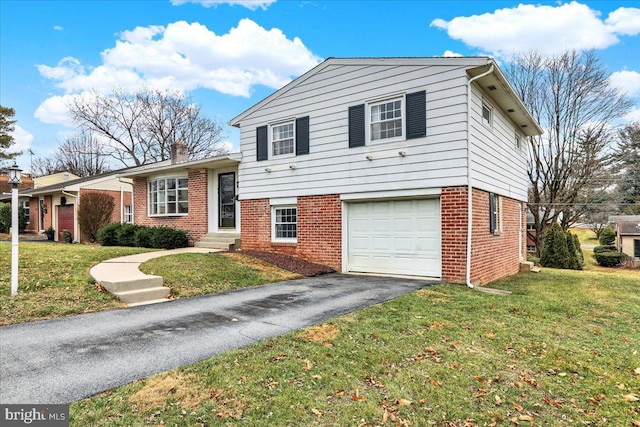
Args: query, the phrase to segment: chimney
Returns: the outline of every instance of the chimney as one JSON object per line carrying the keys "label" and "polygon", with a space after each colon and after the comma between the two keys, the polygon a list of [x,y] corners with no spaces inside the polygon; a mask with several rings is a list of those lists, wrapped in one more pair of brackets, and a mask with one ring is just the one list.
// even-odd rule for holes
{"label": "chimney", "polygon": [[174,164],[188,161],[189,157],[188,148],[184,143],[180,142],[175,142],[171,147],[171,164]]}

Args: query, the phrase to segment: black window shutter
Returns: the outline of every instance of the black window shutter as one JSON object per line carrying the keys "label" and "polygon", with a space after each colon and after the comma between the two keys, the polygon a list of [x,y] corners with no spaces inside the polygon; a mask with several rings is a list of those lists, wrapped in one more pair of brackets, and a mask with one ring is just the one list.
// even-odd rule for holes
{"label": "black window shutter", "polygon": [[406,116],[407,139],[419,138],[426,136],[426,91],[422,91],[418,92],[412,93],[406,95]]}
{"label": "black window shutter", "polygon": [[365,145],[365,104],[349,107],[349,111],[348,124],[349,128],[348,132],[349,138],[349,147],[351,148]]}
{"label": "black window shutter", "polygon": [[296,119],[296,129],[295,133],[296,137],[296,155],[309,154],[309,116]]}
{"label": "black window shutter", "polygon": [[489,193],[489,219],[490,233],[494,233],[496,229],[496,197],[494,193]]}
{"label": "black window shutter", "polygon": [[257,161],[262,161],[268,159],[268,127],[266,126],[256,127],[257,143]]}

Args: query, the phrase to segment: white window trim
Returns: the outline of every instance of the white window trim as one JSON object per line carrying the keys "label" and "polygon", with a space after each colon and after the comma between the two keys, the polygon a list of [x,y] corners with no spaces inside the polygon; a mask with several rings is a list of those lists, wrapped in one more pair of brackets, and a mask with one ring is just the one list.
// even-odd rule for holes
{"label": "white window trim", "polygon": [[[398,94],[383,98],[367,101],[365,104],[365,136],[366,144],[369,145],[384,144],[406,140],[406,97],[404,93],[402,94]],[[398,137],[372,140],[371,129],[371,111],[372,107],[378,105],[397,101],[401,101],[401,109],[402,135]]]}
{"label": "white window trim", "polygon": [[[493,109],[491,105],[484,101],[482,102],[480,118],[483,125],[491,129],[493,128],[493,124],[494,114]],[[489,114],[489,121],[488,124],[484,117],[484,109],[488,110]]]}
{"label": "white window trim", "polygon": [[496,203],[495,205],[497,209],[495,221],[496,219],[496,226],[493,234],[496,236],[500,236],[501,235],[503,230],[502,211],[503,211],[502,204],[502,196],[498,195],[499,194],[494,193],[494,195]]}
{"label": "white window trim", "polygon": [[[294,118],[286,120],[270,123],[268,127],[268,144],[269,158],[284,158],[295,157],[296,153],[296,122]],[[293,124],[293,152],[284,154],[274,154],[273,145],[273,128],[279,126],[285,125],[288,124]]]}
{"label": "white window trim", "polygon": [[[123,219],[125,223],[133,223],[133,206],[129,204],[130,205],[123,205]],[[128,213],[127,211],[127,207],[129,211]]]}
{"label": "white window trim", "polygon": [[[272,242],[277,243],[297,243],[297,236],[299,231],[297,226],[299,222],[298,219],[298,208],[297,204],[278,204],[276,205],[271,205],[271,238]],[[296,238],[282,238],[276,237],[276,210],[281,209],[288,209],[291,208],[296,208]]]}
{"label": "white window trim", "polygon": [[22,206],[24,211],[26,215],[25,216],[26,223],[27,225],[30,224],[30,199],[25,199],[27,200],[23,200],[18,204],[21,206]]}
{"label": "white window trim", "polygon": [[[156,214],[151,213],[151,209],[152,205],[151,200],[151,192],[150,190],[151,182],[155,181],[171,179],[187,179],[187,191],[189,191],[189,184],[187,175],[172,175],[170,176],[158,176],[151,178],[147,179],[147,213],[148,217],[175,217],[188,216],[189,213],[166,213],[162,214],[154,213]],[[187,204],[189,199],[187,196]],[[176,192],[178,189],[176,186]],[[178,197],[176,193],[176,198]],[[167,203],[165,199],[165,204]],[[188,211],[188,204],[187,209]]]}
{"label": "white window trim", "polygon": [[523,145],[522,142],[523,139],[521,135],[517,132],[515,132],[515,146],[516,150],[521,150]]}

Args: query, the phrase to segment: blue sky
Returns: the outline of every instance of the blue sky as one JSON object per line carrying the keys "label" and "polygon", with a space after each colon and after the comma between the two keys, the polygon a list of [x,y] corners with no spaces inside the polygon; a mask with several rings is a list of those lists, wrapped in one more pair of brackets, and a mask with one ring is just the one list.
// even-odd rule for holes
{"label": "blue sky", "polygon": [[[490,55],[504,65],[514,53],[536,49],[549,55],[568,49],[594,49],[611,74],[612,81],[638,102],[625,120],[640,120],[640,1],[538,1],[534,3],[503,1],[399,1],[195,0],[93,1],[0,0],[0,105],[15,108],[17,149],[32,149],[37,157],[47,157],[75,128],[66,115],[65,104],[72,98],[93,90],[106,93],[117,87],[132,91],[142,86],[179,89],[190,95],[199,104],[206,115],[225,125],[226,139],[234,151],[238,149],[239,132],[225,124],[233,117],[328,57]],[[29,153],[18,158],[18,165],[29,170]]]}

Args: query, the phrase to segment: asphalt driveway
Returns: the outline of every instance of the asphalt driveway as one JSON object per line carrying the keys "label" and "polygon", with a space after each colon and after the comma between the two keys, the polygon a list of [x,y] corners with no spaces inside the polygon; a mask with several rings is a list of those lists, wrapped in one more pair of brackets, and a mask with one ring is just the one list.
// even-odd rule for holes
{"label": "asphalt driveway", "polygon": [[130,382],[214,356],[222,352],[318,323],[361,308],[391,299],[435,283],[423,280],[334,274],[277,283],[220,294],[182,299],[164,303],[73,316],[51,320],[0,327],[0,403],[43,404],[69,403]]}

